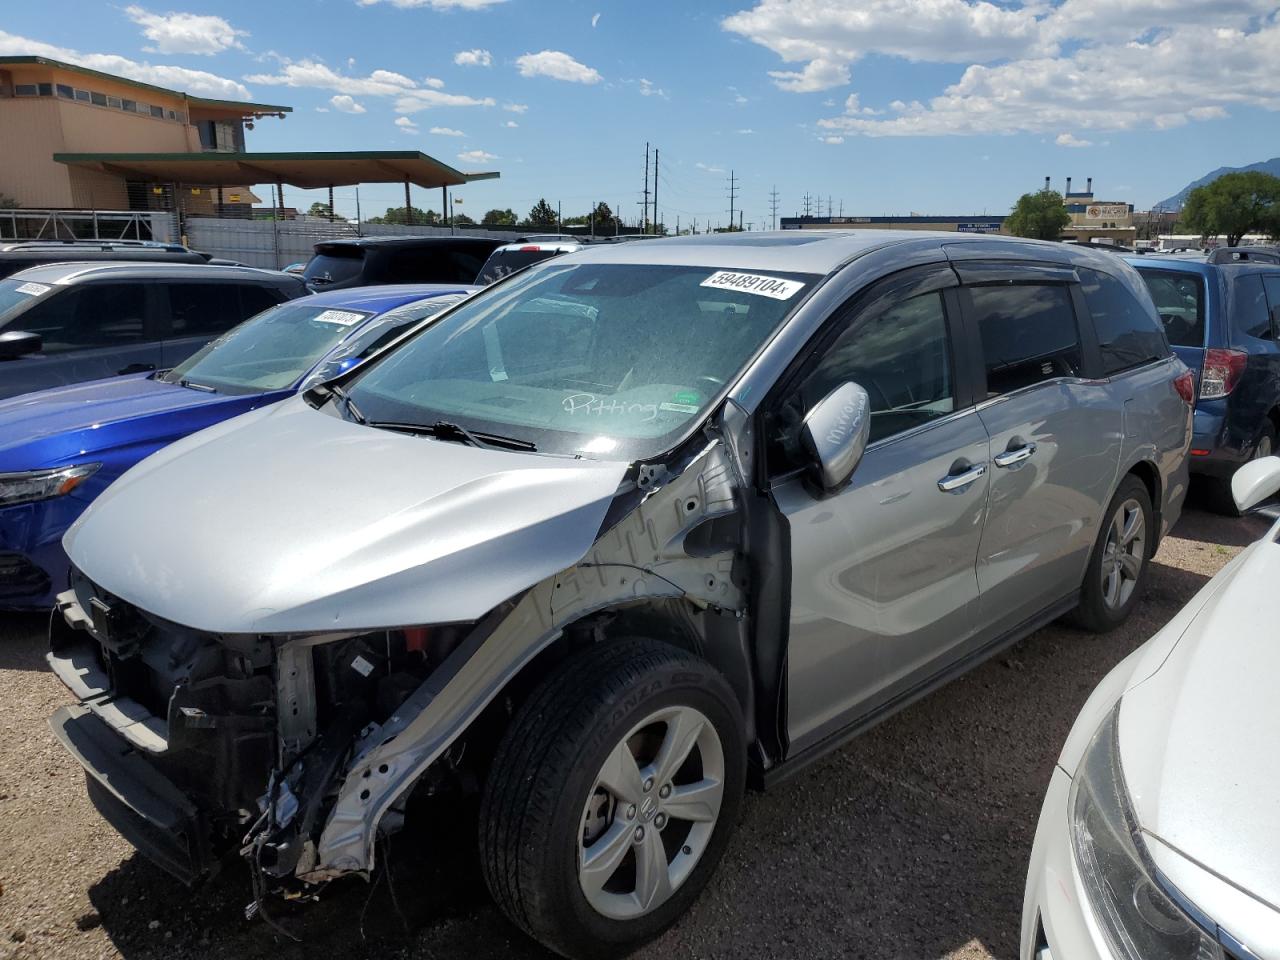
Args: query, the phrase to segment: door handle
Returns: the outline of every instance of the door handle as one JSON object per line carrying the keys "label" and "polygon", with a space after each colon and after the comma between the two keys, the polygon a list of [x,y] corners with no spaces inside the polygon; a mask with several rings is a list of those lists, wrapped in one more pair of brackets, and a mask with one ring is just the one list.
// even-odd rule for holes
{"label": "door handle", "polygon": [[152,363],[133,363],[119,370],[117,375],[128,375],[154,371],[157,367]]}
{"label": "door handle", "polygon": [[995,456],[993,460],[997,467],[1005,468],[1013,466],[1030,458],[1038,449],[1034,442],[1029,442],[1017,448],[1009,450]]}
{"label": "door handle", "polygon": [[957,474],[951,474],[938,481],[938,488],[944,492],[954,492],[969,486],[987,473],[987,467],[984,463],[974,465],[964,472]]}

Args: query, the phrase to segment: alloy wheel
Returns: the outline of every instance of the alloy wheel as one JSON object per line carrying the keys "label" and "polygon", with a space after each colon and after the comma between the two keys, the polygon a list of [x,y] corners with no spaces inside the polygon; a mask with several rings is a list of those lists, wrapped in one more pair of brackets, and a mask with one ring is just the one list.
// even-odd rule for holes
{"label": "alloy wheel", "polygon": [[580,887],[590,906],[600,914],[613,919],[633,919],[652,912],[666,902],[691,873],[711,841],[723,801],[725,770],[723,746],[713,724],[698,710],[683,705],[660,709],[641,721],[617,743],[599,771],[584,810],[578,858]]}
{"label": "alloy wheel", "polygon": [[1130,498],[1121,503],[1112,517],[1101,563],[1102,597],[1107,607],[1114,610],[1124,606],[1134,592],[1145,560],[1145,523],[1143,508],[1136,499]]}

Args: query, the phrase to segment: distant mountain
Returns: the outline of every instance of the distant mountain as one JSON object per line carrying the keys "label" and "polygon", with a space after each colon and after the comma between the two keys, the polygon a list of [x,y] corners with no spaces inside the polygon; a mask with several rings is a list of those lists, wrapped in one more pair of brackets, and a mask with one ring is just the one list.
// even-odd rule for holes
{"label": "distant mountain", "polygon": [[1177,193],[1153,206],[1152,210],[1179,211],[1185,203],[1188,195],[1192,189],[1210,183],[1225,174],[1235,172],[1258,171],[1280,176],[1280,157],[1240,167],[1221,167],[1199,179],[1188,184]]}

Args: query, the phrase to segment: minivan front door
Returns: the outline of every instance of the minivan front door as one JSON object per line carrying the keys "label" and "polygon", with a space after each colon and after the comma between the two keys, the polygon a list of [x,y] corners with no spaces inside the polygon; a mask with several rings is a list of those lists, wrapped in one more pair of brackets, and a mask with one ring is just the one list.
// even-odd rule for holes
{"label": "minivan front door", "polygon": [[984,638],[996,637],[1016,628],[1079,589],[1102,514],[1115,487],[1123,436],[1123,411],[1105,382],[1087,379],[1085,354],[1069,272],[1053,270],[1036,280],[1026,267],[1017,269],[1017,282],[997,281],[966,287],[960,292],[970,327],[978,333],[986,375],[985,399],[976,409],[990,436],[992,470],[988,512],[976,570],[981,593],[980,622]]}
{"label": "minivan front door", "polygon": [[[954,275],[947,269],[925,268],[890,282],[863,298],[825,336],[809,362],[765,409],[773,499],[786,520],[790,541],[790,627],[787,657],[787,722],[791,754],[815,744],[911,685],[973,632],[978,598],[975,566],[989,485],[988,436],[964,389],[958,387],[951,333]],[[817,401],[846,380],[856,382],[868,392],[872,413],[871,441],[848,486],[833,496],[821,496],[800,470],[786,468],[803,462],[793,443],[796,426]]]}

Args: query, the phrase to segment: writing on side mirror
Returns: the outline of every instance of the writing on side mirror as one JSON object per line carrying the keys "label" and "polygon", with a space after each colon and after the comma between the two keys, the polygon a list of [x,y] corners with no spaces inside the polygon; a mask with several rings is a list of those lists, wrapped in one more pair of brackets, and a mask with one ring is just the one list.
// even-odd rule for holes
{"label": "writing on side mirror", "polygon": [[1269,456],[1250,461],[1243,465],[1233,474],[1231,482],[1232,493],[1238,509],[1242,512],[1248,511],[1259,505],[1280,490],[1280,456]]}
{"label": "writing on side mirror", "polygon": [[864,388],[853,382],[845,382],[834,389],[813,407],[805,417],[802,428],[802,444],[814,459],[821,487],[828,492],[838,490],[848,482],[864,453],[870,434],[870,400]]}

